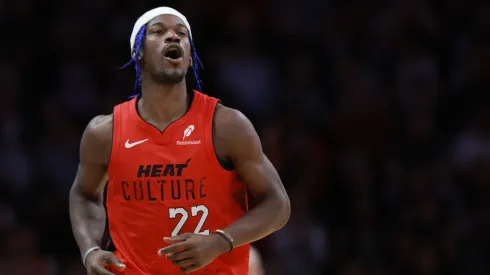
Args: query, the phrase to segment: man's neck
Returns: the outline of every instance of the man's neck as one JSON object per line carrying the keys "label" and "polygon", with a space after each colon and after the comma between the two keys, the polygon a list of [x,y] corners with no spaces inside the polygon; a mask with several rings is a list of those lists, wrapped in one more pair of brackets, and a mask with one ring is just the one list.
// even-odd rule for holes
{"label": "man's neck", "polygon": [[142,85],[142,96],[138,103],[138,109],[141,116],[145,119],[150,119],[161,123],[170,122],[184,115],[189,107],[187,91],[185,80],[180,83],[173,85],[168,85],[153,83],[148,83]]}

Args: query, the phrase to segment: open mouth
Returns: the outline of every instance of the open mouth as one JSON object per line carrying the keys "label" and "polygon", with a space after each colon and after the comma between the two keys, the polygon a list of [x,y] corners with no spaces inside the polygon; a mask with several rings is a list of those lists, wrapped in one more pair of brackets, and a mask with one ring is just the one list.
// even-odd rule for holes
{"label": "open mouth", "polygon": [[174,60],[175,60],[179,59],[183,57],[183,51],[181,47],[177,45],[171,45],[167,47],[166,47],[164,51],[164,57]]}

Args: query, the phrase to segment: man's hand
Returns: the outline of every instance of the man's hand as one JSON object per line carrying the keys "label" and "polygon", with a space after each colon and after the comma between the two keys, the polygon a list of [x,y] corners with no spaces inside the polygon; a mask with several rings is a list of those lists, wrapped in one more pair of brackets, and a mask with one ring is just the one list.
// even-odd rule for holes
{"label": "man's hand", "polygon": [[88,256],[86,260],[86,267],[88,275],[115,275],[110,272],[106,269],[107,266],[112,265],[120,269],[124,269],[126,267],[112,252],[101,250],[92,251]]}
{"label": "man's hand", "polygon": [[230,250],[230,245],[223,236],[216,234],[205,235],[186,233],[170,238],[164,238],[164,241],[172,245],[170,245],[157,251],[159,255],[165,255],[175,265],[179,267],[182,272],[189,273],[198,270],[212,262],[217,257]]}

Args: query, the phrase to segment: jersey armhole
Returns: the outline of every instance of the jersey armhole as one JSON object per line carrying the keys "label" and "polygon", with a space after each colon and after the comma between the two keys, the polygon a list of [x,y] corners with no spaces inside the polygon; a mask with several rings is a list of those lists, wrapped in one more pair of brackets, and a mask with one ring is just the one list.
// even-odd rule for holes
{"label": "jersey armhole", "polygon": [[120,123],[121,119],[120,118],[121,114],[120,105],[114,107],[113,114],[113,121],[112,140],[110,154],[108,166],[108,176],[110,181],[110,179],[111,171],[115,161],[116,161],[118,152],[119,152],[120,138]]}
{"label": "jersey armhole", "polygon": [[213,164],[220,168],[224,171],[229,172],[233,172],[234,168],[230,161],[230,165],[226,165],[221,162],[216,152],[213,139],[213,131],[214,123],[217,107],[221,102],[219,99],[215,99],[212,106],[206,114],[205,121],[206,119],[205,134],[205,144],[207,152],[208,157]]}

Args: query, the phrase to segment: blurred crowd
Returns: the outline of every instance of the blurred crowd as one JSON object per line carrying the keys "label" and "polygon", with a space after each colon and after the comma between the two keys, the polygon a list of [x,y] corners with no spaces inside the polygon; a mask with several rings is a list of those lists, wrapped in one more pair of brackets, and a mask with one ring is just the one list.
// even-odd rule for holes
{"label": "blurred crowd", "polygon": [[[251,119],[261,137],[264,150],[279,172],[291,198],[292,217],[284,229],[256,244],[268,275],[375,275],[490,274],[490,73],[490,1],[355,0],[179,1],[118,0],[53,1],[15,0],[0,3],[0,26],[2,33],[0,72],[1,91],[0,112],[0,274],[65,275],[85,274],[71,230],[68,214],[68,194],[77,168],[80,137],[89,119],[98,114],[110,114],[114,105],[123,101],[133,92],[134,72],[131,68],[118,69],[130,59],[129,38],[135,20],[145,11],[162,4],[174,7],[186,15],[191,24],[197,50],[203,62],[203,92],[222,99],[226,105],[239,109]],[[195,83],[189,73],[190,88]]]}

